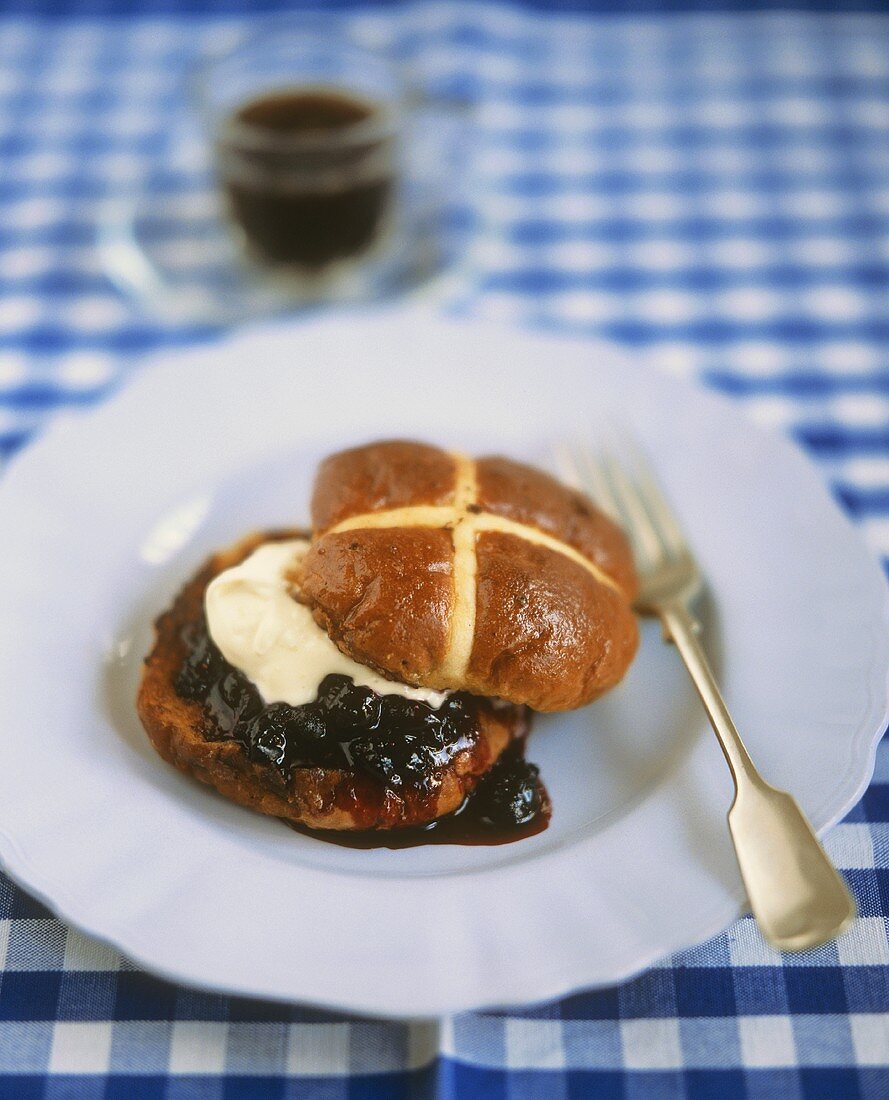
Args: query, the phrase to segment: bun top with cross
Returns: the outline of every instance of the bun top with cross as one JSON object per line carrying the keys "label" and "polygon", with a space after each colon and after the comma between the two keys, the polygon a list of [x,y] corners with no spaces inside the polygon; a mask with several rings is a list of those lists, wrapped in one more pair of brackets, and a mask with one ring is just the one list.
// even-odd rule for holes
{"label": "bun top with cross", "polygon": [[523,703],[543,712],[580,707],[616,684],[628,668],[639,640],[631,603],[637,588],[631,553],[623,532],[585,497],[540,471],[502,457],[471,458],[417,442],[390,441],[371,444],[331,455],[319,467],[312,499],[313,541],[293,580],[319,623],[344,653],[392,678],[438,690],[461,690]]}

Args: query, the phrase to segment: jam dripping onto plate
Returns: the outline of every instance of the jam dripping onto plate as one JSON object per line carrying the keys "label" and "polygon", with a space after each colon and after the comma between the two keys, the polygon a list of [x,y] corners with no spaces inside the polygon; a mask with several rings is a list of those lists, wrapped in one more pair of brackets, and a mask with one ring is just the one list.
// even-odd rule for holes
{"label": "jam dripping onto plate", "polygon": [[512,744],[457,810],[426,825],[384,830],[353,831],[313,830],[292,822],[284,822],[295,831],[338,846],[364,850],[383,848],[394,850],[430,845],[495,846],[514,842],[542,833],[548,826],[551,815],[551,803],[545,787],[540,780],[538,767],[524,760],[524,741]]}
{"label": "jam dripping onto plate", "polygon": [[386,789],[421,806],[436,797],[441,772],[460,754],[479,750],[479,718],[483,711],[511,707],[518,736],[476,786],[458,810],[425,826],[336,832],[296,828],[322,840],[357,847],[405,847],[431,843],[496,844],[514,841],[544,830],[550,817],[550,803],[536,766],[524,760],[524,734],[527,730],[527,710],[465,693],[454,693],[438,708],[396,695],[380,695],[337,673],[325,677],[313,702],[296,707],[281,703],[266,705],[252,683],[224,659],[201,621],[182,632],[186,654],[174,684],[182,698],[200,703],[207,718],[207,740],[235,740],[250,761],[261,766],[278,789],[286,790],[296,768],[317,767],[342,770],[348,776],[342,793],[358,822],[362,808],[375,806]]}

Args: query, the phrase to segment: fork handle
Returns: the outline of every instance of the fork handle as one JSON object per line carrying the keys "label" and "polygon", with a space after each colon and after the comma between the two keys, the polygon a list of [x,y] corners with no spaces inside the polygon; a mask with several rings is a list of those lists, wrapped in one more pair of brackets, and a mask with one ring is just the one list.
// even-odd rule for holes
{"label": "fork handle", "polygon": [[696,687],[729,766],[736,791],[727,819],[751,909],[768,942],[780,950],[799,950],[813,947],[835,938],[856,915],[855,902],[792,795],[765,782],[754,765],[727,708],[697,634],[697,623],[684,605],[674,603],[657,609],[665,633],[676,645]]}

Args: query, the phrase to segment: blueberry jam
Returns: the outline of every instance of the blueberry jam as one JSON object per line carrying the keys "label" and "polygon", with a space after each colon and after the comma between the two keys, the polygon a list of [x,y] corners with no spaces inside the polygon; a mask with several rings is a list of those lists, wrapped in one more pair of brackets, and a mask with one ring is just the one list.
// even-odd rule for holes
{"label": "blueberry jam", "polygon": [[[496,706],[491,701],[463,693],[453,694],[438,708],[396,695],[380,695],[342,675],[330,674],[321,682],[315,701],[298,707],[282,703],[265,704],[253,684],[225,660],[202,623],[182,632],[187,653],[174,682],[177,693],[183,698],[200,703],[208,720],[204,736],[211,740],[236,740],[250,761],[267,767],[272,781],[285,789],[298,767],[319,767],[349,771],[359,783],[364,776],[401,796],[421,801],[436,795],[442,770],[460,753],[477,747],[480,710]],[[361,847],[439,842],[464,843],[498,843],[542,830],[549,819],[549,804],[536,767],[522,759],[523,738],[508,749],[457,811],[425,827],[376,831],[363,837],[350,833],[312,832],[316,836]]]}
{"label": "blueberry jam", "polygon": [[519,739],[509,747],[457,810],[426,825],[373,832],[331,831],[320,834],[296,825],[290,825],[297,831],[316,836],[345,847],[364,849],[383,847],[397,849],[433,844],[494,845],[509,843],[535,835],[547,828],[551,814],[551,805],[545,787],[540,781],[538,768],[523,759],[524,741]]}
{"label": "blueberry jam", "polygon": [[546,793],[540,781],[540,772],[537,766],[525,760],[518,746],[513,746],[504,752],[490,771],[484,776],[471,799],[470,815],[478,820],[481,825],[497,830],[505,830],[529,826],[545,811],[547,799]]}

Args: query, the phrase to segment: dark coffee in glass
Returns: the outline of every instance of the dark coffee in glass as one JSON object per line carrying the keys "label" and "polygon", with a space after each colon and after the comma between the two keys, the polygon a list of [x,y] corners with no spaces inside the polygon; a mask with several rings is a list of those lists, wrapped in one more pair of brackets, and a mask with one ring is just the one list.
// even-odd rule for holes
{"label": "dark coffee in glass", "polygon": [[313,270],[366,253],[383,232],[394,188],[394,137],[387,107],[353,92],[332,87],[293,86],[251,98],[231,112],[217,133],[217,164],[233,219],[240,227],[250,253],[266,263]]}

